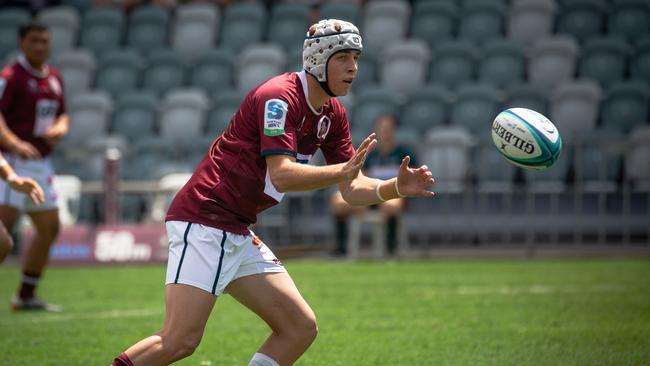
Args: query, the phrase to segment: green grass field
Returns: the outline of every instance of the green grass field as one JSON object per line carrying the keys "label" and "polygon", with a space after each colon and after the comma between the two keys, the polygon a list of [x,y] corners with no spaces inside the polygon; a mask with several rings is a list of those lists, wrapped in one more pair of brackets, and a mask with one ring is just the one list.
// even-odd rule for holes
{"label": "green grass field", "polygon": [[[368,262],[288,261],[287,267],[319,318],[319,337],[298,364],[319,366],[352,365],[650,365],[650,261],[646,259],[568,259],[564,260],[502,260],[391,262]],[[19,274],[16,265],[5,265],[0,268],[0,297],[5,305],[0,306],[0,365],[14,366],[31,365],[108,365],[113,357],[135,341],[158,330],[163,318],[164,266],[80,268],[50,268],[41,290],[44,297],[65,307],[65,313],[10,313],[8,300],[14,291]],[[218,300],[202,343],[196,353],[178,365],[247,365],[249,358],[268,333],[266,325],[227,295]]]}

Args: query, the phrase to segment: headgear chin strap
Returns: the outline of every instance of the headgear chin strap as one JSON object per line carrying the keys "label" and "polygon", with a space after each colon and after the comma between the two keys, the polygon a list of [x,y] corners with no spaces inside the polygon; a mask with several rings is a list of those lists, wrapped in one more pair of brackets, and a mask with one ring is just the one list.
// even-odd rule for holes
{"label": "headgear chin strap", "polygon": [[303,67],[305,71],[315,77],[325,92],[332,97],[336,97],[328,85],[327,74],[327,66],[332,55],[340,51],[351,50],[362,51],[362,39],[356,26],[349,22],[335,19],[326,19],[312,25],[307,33],[303,46]]}

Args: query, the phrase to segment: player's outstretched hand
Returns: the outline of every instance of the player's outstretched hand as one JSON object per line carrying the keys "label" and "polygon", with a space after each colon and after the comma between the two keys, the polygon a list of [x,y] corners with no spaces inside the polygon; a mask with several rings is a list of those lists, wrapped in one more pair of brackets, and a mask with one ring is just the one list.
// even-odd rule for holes
{"label": "player's outstretched hand", "polygon": [[358,175],[364,164],[367,156],[369,152],[373,149],[377,142],[375,133],[372,133],[361,143],[355,154],[343,167],[343,175],[345,178],[345,180],[351,180],[355,179]]}
{"label": "player's outstretched hand", "polygon": [[434,178],[426,165],[422,165],[421,167],[413,169],[408,167],[410,160],[410,156],[404,157],[400,166],[398,177],[398,185],[399,193],[405,196],[418,196],[431,197],[435,194],[427,189],[432,186],[434,182]]}
{"label": "player's outstretched hand", "polygon": [[14,190],[27,194],[34,203],[38,205],[44,202],[44,193],[42,188],[37,182],[32,179],[27,177],[16,176],[8,181],[8,185]]}

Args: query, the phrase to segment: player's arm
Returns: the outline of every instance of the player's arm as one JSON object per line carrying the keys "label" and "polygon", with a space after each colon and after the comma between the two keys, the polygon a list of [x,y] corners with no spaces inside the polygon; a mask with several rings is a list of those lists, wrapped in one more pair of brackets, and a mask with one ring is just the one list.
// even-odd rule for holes
{"label": "player's arm", "polygon": [[348,162],[324,166],[314,166],[297,163],[293,157],[285,155],[270,155],[266,157],[267,167],[272,183],[278,192],[303,191],[314,190],[324,188],[334,184],[355,179],[360,173],[368,153],[376,144],[375,134],[372,134],[364,140],[355,154]]}
{"label": "player's arm", "polygon": [[64,113],[58,116],[54,124],[47,130],[43,136],[50,146],[54,146],[68,133],[70,125],[69,118],[67,114]]}
{"label": "player's arm", "polygon": [[426,164],[416,169],[408,167],[411,157],[407,156],[403,158],[397,177],[386,180],[373,179],[365,176],[360,172],[354,180],[340,182],[339,187],[342,197],[348,204],[356,206],[370,205],[397,198],[412,197],[431,197],[435,194],[427,189],[435,182]]}
{"label": "player's arm", "polygon": [[12,153],[24,159],[37,159],[41,157],[39,151],[30,143],[22,140],[11,131],[8,126],[2,113],[0,113],[0,140],[3,147]]}
{"label": "player's arm", "polygon": [[44,202],[44,192],[38,183],[31,178],[18,176],[2,154],[0,154],[0,178],[5,181],[14,190],[27,194],[36,205]]}

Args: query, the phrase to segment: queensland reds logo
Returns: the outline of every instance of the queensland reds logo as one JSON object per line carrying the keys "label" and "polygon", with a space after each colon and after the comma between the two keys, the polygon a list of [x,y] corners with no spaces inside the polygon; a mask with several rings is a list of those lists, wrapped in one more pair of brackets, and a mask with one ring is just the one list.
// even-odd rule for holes
{"label": "queensland reds logo", "polygon": [[319,121],[317,127],[317,138],[320,140],[324,140],[328,133],[330,128],[331,123],[330,119],[326,116],[323,116]]}

